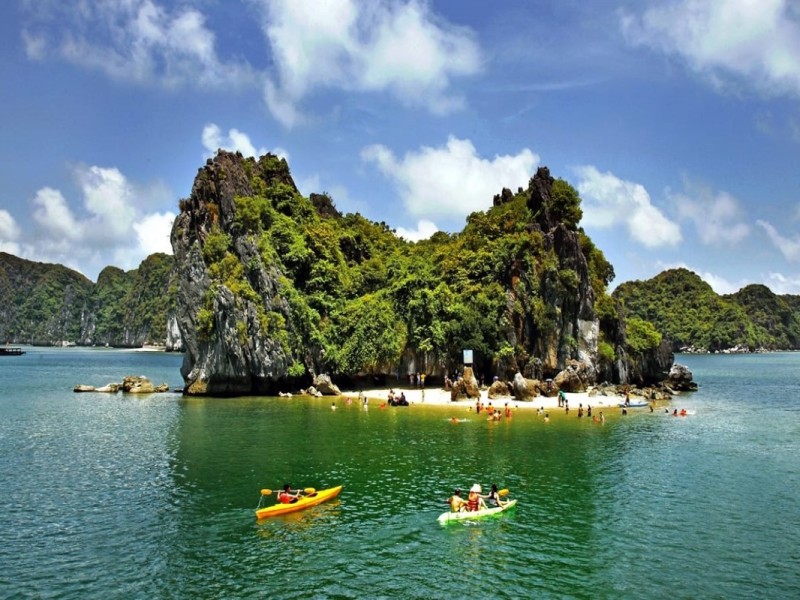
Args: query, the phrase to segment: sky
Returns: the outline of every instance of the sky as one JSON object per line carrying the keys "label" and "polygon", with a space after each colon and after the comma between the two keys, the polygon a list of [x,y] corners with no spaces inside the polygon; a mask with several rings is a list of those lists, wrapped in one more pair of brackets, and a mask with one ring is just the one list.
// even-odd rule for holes
{"label": "sky", "polygon": [[30,260],[67,265],[94,280],[106,265],[132,270],[151,252],[171,252],[169,233],[181,199],[189,196],[197,170],[220,148],[255,156],[269,152],[285,157],[302,194],[328,192],[339,210],[384,222],[409,241],[463,229],[469,213],[488,209],[501,189],[525,187],[540,165],[574,186],[582,197],[582,227],[616,269],[612,287],[626,281],[648,279],[669,268],[688,267],[723,295],[758,282],[781,294],[800,294],[800,0],[507,0],[495,3],[461,0],[5,0],[0,9],[0,250]]}

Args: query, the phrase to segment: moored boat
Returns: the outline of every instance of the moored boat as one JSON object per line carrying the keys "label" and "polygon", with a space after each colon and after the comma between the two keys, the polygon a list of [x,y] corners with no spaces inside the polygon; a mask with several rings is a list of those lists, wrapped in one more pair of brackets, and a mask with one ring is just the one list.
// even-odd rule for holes
{"label": "moored boat", "polygon": [[[344,487],[340,485],[335,487],[322,490],[316,490],[298,498],[296,502],[286,504],[282,503],[278,503],[267,507],[256,509],[256,515],[257,519],[261,519],[285,514],[301,510],[321,503],[336,497]],[[271,494],[271,490],[262,490],[262,498],[267,495]],[[263,493],[268,491],[268,494]]]}
{"label": "moored boat", "polygon": [[500,514],[512,508],[516,505],[518,500],[514,499],[509,501],[502,506],[488,508],[476,511],[444,512],[438,518],[439,524],[444,524],[456,521],[480,519],[486,517]]}
{"label": "moored boat", "polygon": [[640,408],[649,406],[649,402],[642,400],[640,401],[634,401],[626,403],[624,402],[619,403],[618,406],[621,408]]}
{"label": "moored boat", "polygon": [[10,347],[6,346],[4,347],[0,347],[0,356],[17,356],[25,354],[25,352],[22,348],[18,347]]}

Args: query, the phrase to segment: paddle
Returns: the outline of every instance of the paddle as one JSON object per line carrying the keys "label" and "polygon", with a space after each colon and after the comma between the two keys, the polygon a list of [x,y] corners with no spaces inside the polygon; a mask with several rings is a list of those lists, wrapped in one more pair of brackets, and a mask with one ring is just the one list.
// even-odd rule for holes
{"label": "paddle", "polygon": [[505,496],[509,494],[509,490],[508,488],[504,488],[500,490],[499,489],[498,494],[500,496]]}
{"label": "paddle", "polygon": [[[312,495],[316,493],[316,489],[311,487],[303,489],[303,492],[308,495]],[[261,490],[261,494],[264,495],[270,495],[275,492],[273,490],[266,488],[262,489]]]}

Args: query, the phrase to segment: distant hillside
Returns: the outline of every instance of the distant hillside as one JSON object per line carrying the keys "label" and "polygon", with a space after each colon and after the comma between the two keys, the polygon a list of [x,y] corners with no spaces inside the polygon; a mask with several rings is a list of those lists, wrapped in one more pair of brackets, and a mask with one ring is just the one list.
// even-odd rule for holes
{"label": "distant hillside", "polygon": [[627,314],[649,321],[671,340],[674,350],[690,347],[714,352],[736,348],[753,351],[758,349],[783,350],[800,348],[800,296],[778,296],[763,285],[750,285],[734,294],[720,296],[696,274],[686,269],[666,270],[650,280],[626,282],[617,287],[613,294],[624,306]]}
{"label": "distant hillside", "polygon": [[117,347],[138,347],[151,344],[158,345],[181,346],[168,324],[170,314],[174,314],[174,261],[170,255],[154,254],[143,261],[137,269],[125,272],[115,267],[107,267],[100,274],[96,284],[80,274],[61,265],[33,262],[0,252],[0,338],[1,342],[41,345],[107,345]]}
{"label": "distant hillside", "polygon": [[763,285],[752,284],[732,294],[723,297],[742,306],[753,323],[758,339],[766,341],[761,346],[777,349],[793,349],[800,348],[800,296],[780,296],[773,293],[770,289]]}
{"label": "distant hillside", "polygon": [[19,343],[44,344],[78,340],[81,335],[81,326],[86,308],[90,305],[93,288],[92,282],[84,276],[61,265],[32,262],[4,253],[0,253],[0,339],[4,342]]}
{"label": "distant hillside", "polygon": [[[177,292],[174,257],[164,254],[154,254],[145,259],[137,269],[126,272],[111,266],[104,269],[95,284],[79,273],[61,265],[32,262],[0,251],[0,343],[20,343],[38,345],[96,345],[118,347],[141,347],[145,345],[165,345],[170,349],[181,350],[183,342],[175,320]],[[666,270],[651,280],[621,283],[611,295],[623,305],[626,318],[648,321],[669,340],[674,351],[689,348],[714,352],[735,349],[744,351],[800,349],[800,295],[776,295],[764,285],[749,285],[733,294],[719,295],[695,273],[685,269]],[[386,230],[376,230],[363,238],[384,239],[398,243]],[[366,260],[363,272],[354,281],[366,281],[375,274],[365,268],[373,263]],[[418,246],[426,251],[427,243]]]}

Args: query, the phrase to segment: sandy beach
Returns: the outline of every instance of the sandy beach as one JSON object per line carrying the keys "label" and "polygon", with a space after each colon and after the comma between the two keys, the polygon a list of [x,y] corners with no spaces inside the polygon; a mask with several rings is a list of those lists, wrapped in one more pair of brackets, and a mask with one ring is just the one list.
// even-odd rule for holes
{"label": "sandy beach", "polygon": [[[476,399],[452,401],[450,392],[440,388],[428,388],[424,389],[399,387],[394,389],[395,393],[403,392],[410,405],[418,404],[443,405],[454,407],[472,408],[476,404]],[[531,401],[517,401],[512,396],[500,397],[490,400],[487,394],[487,390],[482,390],[480,399],[485,407],[491,403],[494,408],[503,409],[507,402],[514,410],[521,409],[529,409],[533,410],[541,408],[547,410],[559,409],[557,396],[549,397],[540,396]],[[591,397],[587,391],[582,393],[566,393],[566,398],[571,410],[577,410],[581,403],[585,409],[589,404],[593,407],[616,407],[625,399],[620,396],[605,396],[599,395]],[[391,388],[366,390],[362,392],[371,403],[380,402],[386,402]],[[343,391],[343,397],[356,399],[359,395],[358,391]]]}

